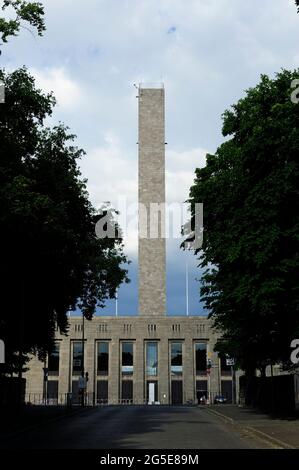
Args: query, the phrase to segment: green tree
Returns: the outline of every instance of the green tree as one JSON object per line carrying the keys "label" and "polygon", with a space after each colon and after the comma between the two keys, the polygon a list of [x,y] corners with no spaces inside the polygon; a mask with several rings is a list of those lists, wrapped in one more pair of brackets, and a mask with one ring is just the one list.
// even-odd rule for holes
{"label": "green tree", "polygon": [[2,43],[7,43],[9,38],[13,36],[17,36],[21,28],[29,29],[22,23],[28,24],[37,30],[38,35],[41,36],[45,30],[44,15],[44,6],[39,2],[33,2],[21,0],[3,0],[1,9],[2,11],[11,10],[13,11],[14,17],[11,19],[0,17],[0,34]]}
{"label": "green tree", "polygon": [[68,328],[67,311],[75,309],[78,301],[85,317],[90,320],[97,306],[102,307],[108,297],[114,297],[117,287],[127,279],[127,272],[122,265],[127,261],[123,253],[121,237],[98,239],[95,232],[95,222],[99,216],[89,201],[85,182],[80,175],[78,161],[85,153],[74,145],[74,138],[62,124],[51,129],[45,127],[44,121],[52,112],[55,101],[51,94],[46,95],[36,88],[34,80],[23,67],[10,74],[0,71],[0,79],[5,83],[6,95],[5,104],[0,105],[0,201],[1,263],[0,267],[1,289],[0,337],[5,341],[7,352],[14,364],[15,351],[19,351],[23,354],[36,349],[42,354],[51,349],[56,327],[66,334]]}
{"label": "green tree", "polygon": [[197,169],[195,182],[190,191],[191,204],[198,202],[204,203],[204,239],[202,252],[198,251],[201,267],[205,268],[201,293],[216,327],[222,331],[224,340],[219,343],[218,348],[237,357],[241,366],[249,372],[258,367],[263,369],[266,364],[276,361],[287,361],[290,355],[290,342],[299,332],[299,291],[298,287],[299,265],[299,184],[298,156],[299,152],[299,105],[291,102],[291,82],[298,77],[299,72],[282,71],[272,80],[266,76],[261,76],[261,82],[254,88],[248,90],[244,98],[224,113],[223,135],[231,138],[219,147],[215,155],[208,155],[205,168]]}
{"label": "green tree", "polygon": [[295,0],[295,2],[298,8],[298,14],[299,12],[299,0]]}

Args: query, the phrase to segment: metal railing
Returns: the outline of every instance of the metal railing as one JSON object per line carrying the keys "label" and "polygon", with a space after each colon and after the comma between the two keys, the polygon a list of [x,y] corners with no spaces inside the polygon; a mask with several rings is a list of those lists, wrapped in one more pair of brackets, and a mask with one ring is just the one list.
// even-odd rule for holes
{"label": "metal railing", "polygon": [[[83,406],[82,397],[79,393],[47,394],[47,397],[42,393],[29,393],[24,396],[23,402],[27,405],[48,406],[63,406],[72,407]],[[106,398],[97,398],[95,393],[89,392],[84,394],[84,406],[130,406],[134,405],[141,406],[149,405],[148,400],[144,399],[117,399],[113,400]],[[212,392],[209,394],[202,391],[202,395],[206,398],[205,404],[214,404],[217,402],[216,397],[220,395],[226,399],[226,403],[232,403],[232,398],[230,393],[224,393]],[[193,399],[189,397],[183,405],[195,406],[199,404],[204,404],[204,401],[200,402],[199,398]],[[163,402],[156,402],[156,404],[163,405]]]}
{"label": "metal railing", "polygon": [[[46,397],[43,393],[29,393],[24,396],[24,402],[26,405],[49,406],[82,406],[82,396],[77,393],[53,394],[49,394],[48,393]],[[123,405],[123,406],[138,405],[148,405],[148,400],[144,399],[135,400],[131,399],[122,399],[110,400],[107,398],[97,398],[93,392],[89,392],[84,394],[84,406],[101,406],[114,405],[118,406]]]}
{"label": "metal railing", "polygon": [[27,393],[29,394],[25,394],[23,402],[27,405],[35,405],[42,406],[40,405],[51,406],[58,406],[58,405],[62,406],[70,404],[71,400],[71,394],[67,393],[63,394],[47,394],[45,397],[45,394],[41,393]]}

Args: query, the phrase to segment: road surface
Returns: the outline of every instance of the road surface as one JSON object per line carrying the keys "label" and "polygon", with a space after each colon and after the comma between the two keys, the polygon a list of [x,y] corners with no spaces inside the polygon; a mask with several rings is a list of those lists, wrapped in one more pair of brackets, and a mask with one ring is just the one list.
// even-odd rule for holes
{"label": "road surface", "polygon": [[8,449],[245,449],[268,448],[268,444],[230,424],[225,422],[219,417],[212,414],[204,407],[147,406],[105,406],[86,410],[27,431],[11,437],[1,443],[0,447]]}

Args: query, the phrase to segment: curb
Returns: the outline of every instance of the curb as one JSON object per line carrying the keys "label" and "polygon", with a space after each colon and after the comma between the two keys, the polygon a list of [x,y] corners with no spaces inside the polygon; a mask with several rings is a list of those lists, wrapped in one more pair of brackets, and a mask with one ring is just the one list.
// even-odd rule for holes
{"label": "curb", "polygon": [[247,426],[242,428],[251,432],[256,435],[256,436],[268,441],[272,444],[277,445],[280,447],[282,447],[284,449],[297,449],[281,440],[267,434],[262,431],[258,430],[255,428],[251,426]]}
{"label": "curb", "polygon": [[234,419],[227,416],[213,409],[206,407],[208,408],[205,408],[208,412],[217,416],[218,417],[219,417],[225,421],[230,423],[231,424],[236,424],[236,421]]}
{"label": "curb", "polygon": [[207,408],[206,409],[207,411],[212,414],[218,417],[219,417],[226,422],[227,422],[236,426],[241,430],[249,431],[250,432],[254,434],[255,436],[267,441],[271,444],[281,447],[284,449],[296,449],[296,447],[294,447],[276,438],[257,429],[253,426],[246,426],[241,424],[234,419],[223,414],[217,411]]}

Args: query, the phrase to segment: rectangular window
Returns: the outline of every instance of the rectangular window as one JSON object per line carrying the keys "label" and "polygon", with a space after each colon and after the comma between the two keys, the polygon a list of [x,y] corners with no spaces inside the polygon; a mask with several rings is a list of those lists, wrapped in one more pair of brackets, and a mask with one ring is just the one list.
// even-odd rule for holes
{"label": "rectangular window", "polygon": [[157,376],[158,374],[158,343],[156,342],[147,342],[146,345],[146,374],[149,376]]}
{"label": "rectangular window", "polygon": [[97,346],[97,374],[99,375],[108,376],[109,374],[109,343],[107,342],[99,342]]}
{"label": "rectangular window", "polygon": [[182,343],[180,342],[174,342],[176,343],[171,343],[171,374],[177,376],[183,375],[182,374],[183,370],[182,353]]}
{"label": "rectangular window", "polygon": [[206,375],[207,373],[207,343],[195,343],[195,355],[196,371],[196,375],[199,376]]}
{"label": "rectangular window", "polygon": [[73,375],[80,375],[82,371],[83,367],[83,346],[81,341],[79,342],[73,342]]}
{"label": "rectangular window", "polygon": [[53,349],[49,355],[48,359],[48,363],[49,375],[58,375],[59,373],[59,349],[60,345],[57,341],[54,345]]}
{"label": "rectangular window", "polygon": [[134,345],[133,342],[123,342],[122,345],[122,375],[124,375],[128,376],[133,374],[133,349]]}

